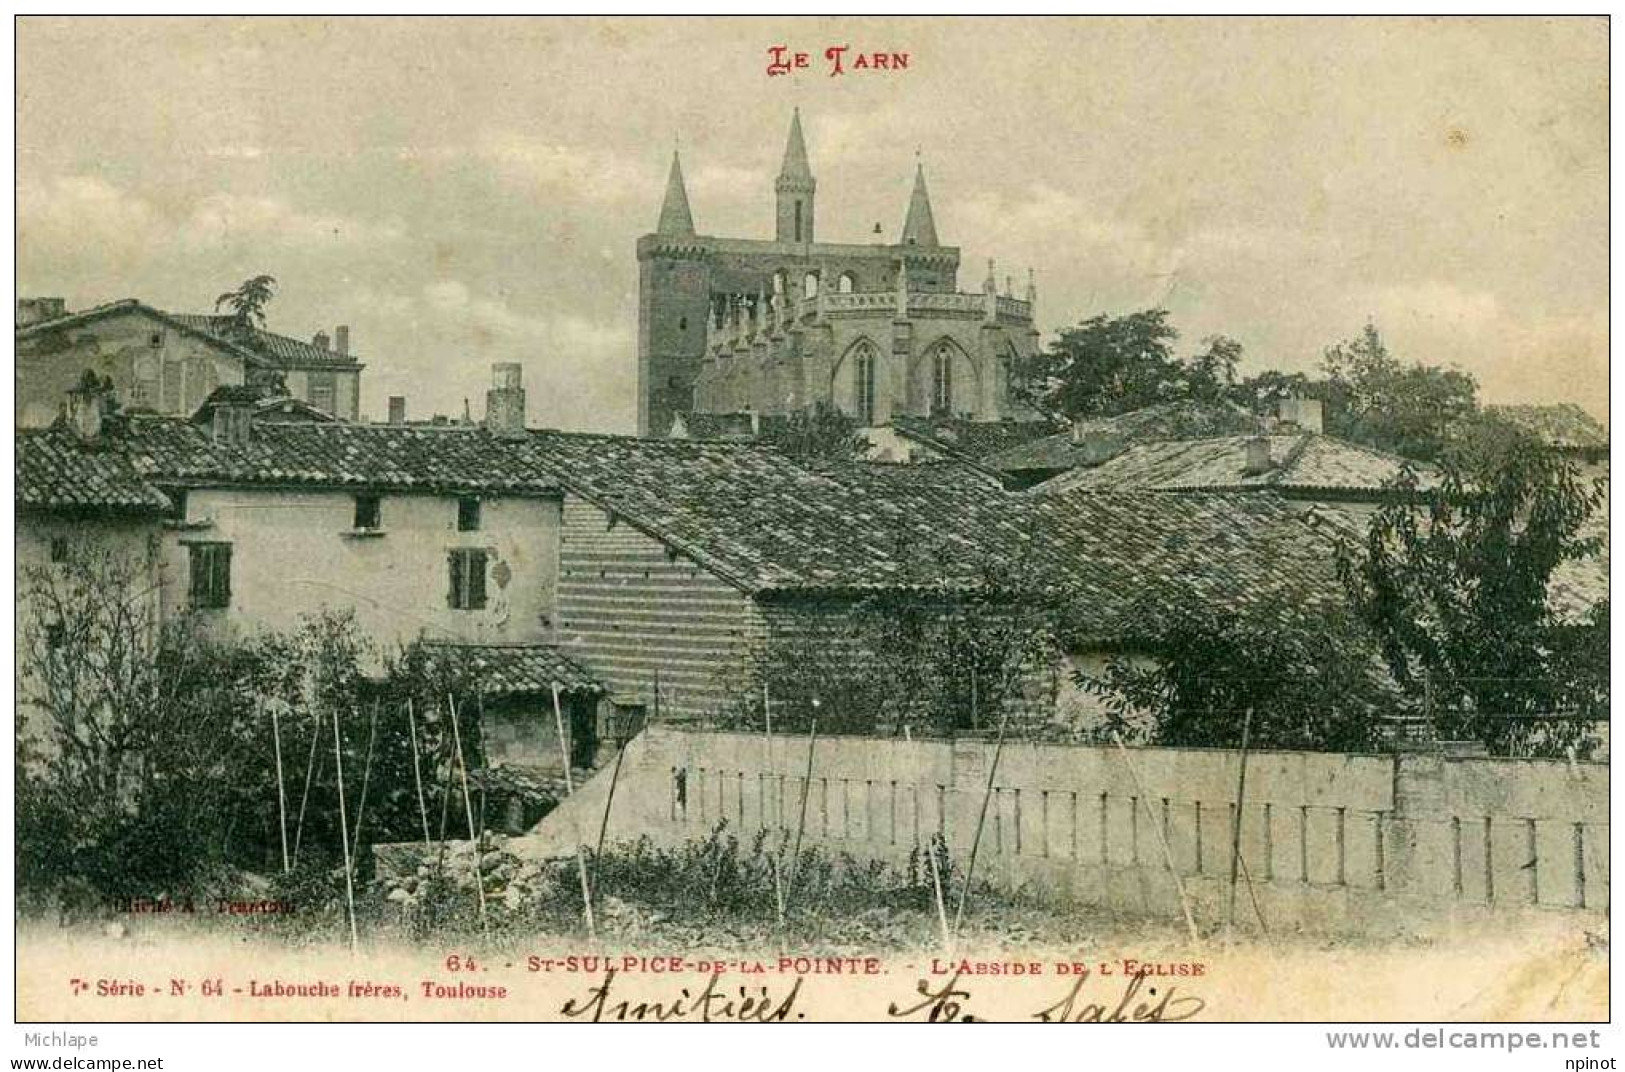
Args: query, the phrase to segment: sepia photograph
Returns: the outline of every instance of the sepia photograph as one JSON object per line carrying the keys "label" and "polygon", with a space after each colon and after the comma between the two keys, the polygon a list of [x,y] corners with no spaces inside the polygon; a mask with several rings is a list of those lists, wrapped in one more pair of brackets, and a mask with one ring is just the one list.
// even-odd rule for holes
{"label": "sepia photograph", "polygon": [[153,1046],[96,1050],[84,1025],[220,1022],[996,1022],[1324,1024],[1296,1055],[1366,1060],[1544,1048],[1540,1068],[1606,1069],[1610,1009],[1609,288],[1609,17],[46,17],[15,17],[13,1057],[159,1059]]}

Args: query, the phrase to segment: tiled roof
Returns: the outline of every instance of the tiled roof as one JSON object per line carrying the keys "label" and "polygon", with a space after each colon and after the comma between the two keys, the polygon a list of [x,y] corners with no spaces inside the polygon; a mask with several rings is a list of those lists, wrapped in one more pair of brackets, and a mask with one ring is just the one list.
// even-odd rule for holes
{"label": "tiled roof", "polygon": [[894,415],[890,423],[898,433],[954,455],[975,459],[981,459],[1048,436],[1055,432],[1055,424],[1046,420],[1021,420],[975,421],[958,418],[929,418],[906,415]]}
{"label": "tiled roof", "polygon": [[44,429],[18,431],[15,440],[14,472],[15,488],[14,502],[18,509],[65,511],[164,513],[171,507],[168,498],[144,479],[123,450],[99,449],[84,442],[75,431],[60,425]]}
{"label": "tiled roof", "polygon": [[600,681],[554,646],[543,644],[490,644],[428,643],[424,645],[432,660],[437,655],[447,654],[461,665],[478,671],[482,693],[493,696],[548,694],[556,682],[563,693],[580,693],[603,694],[606,690]]}
{"label": "tiled roof", "polygon": [[208,428],[180,419],[132,415],[123,445],[136,469],[156,482],[195,485],[214,483],[362,487],[378,489],[520,494],[556,494],[558,484],[535,464],[527,440],[507,440],[476,428],[364,425],[338,423],[255,421],[249,442],[240,446],[216,441]]}
{"label": "tiled roof", "polygon": [[250,407],[257,422],[295,422],[314,421],[329,423],[338,420],[332,414],[285,394],[281,389],[267,384],[245,384],[219,386],[199,406],[192,416],[192,421],[200,423],[212,420],[214,409],[225,404]]}
{"label": "tiled roof", "polygon": [[1558,618],[1571,621],[1579,620],[1595,606],[1609,599],[1610,533],[1607,500],[1594,509],[1581,529],[1580,539],[1597,541],[1598,549],[1586,557],[1566,559],[1555,568],[1548,584],[1548,605]]}
{"label": "tiled roof", "polygon": [[1590,414],[1577,404],[1566,403],[1554,405],[1493,405],[1486,407],[1492,413],[1509,421],[1553,448],[1580,450],[1605,449],[1609,446],[1609,432]]}
{"label": "tiled roof", "polygon": [[1243,435],[1135,444],[1097,466],[1074,469],[1036,487],[1037,494],[1076,489],[1104,490],[1199,491],[1271,489],[1286,492],[1328,491],[1376,497],[1409,465],[1424,488],[1438,478],[1431,467],[1324,435],[1294,434],[1262,437],[1269,445],[1271,466],[1256,475],[1246,472],[1247,445],[1253,437]]}
{"label": "tiled roof", "polygon": [[1240,407],[1226,403],[1179,401],[1152,405],[1111,417],[1080,421],[1075,427],[999,451],[984,458],[985,464],[1004,471],[1036,470],[1063,470],[1100,461],[1101,442],[1109,444],[1113,453],[1134,442],[1190,439],[1233,434],[1247,434],[1262,430],[1259,419]]}
{"label": "tiled roof", "polygon": [[683,413],[674,417],[674,428],[680,420],[687,439],[719,441],[750,441],[758,439],[787,424],[787,418],[782,415],[762,415],[744,411],[725,413]]}
{"label": "tiled roof", "polygon": [[228,333],[226,327],[231,317],[206,314],[169,313],[132,298],[119,300],[16,328],[14,337],[23,339],[72,326],[105,316],[135,311],[140,312],[191,335],[207,339],[254,364],[282,369],[297,368],[354,368],[359,366],[355,355],[343,355],[282,335],[254,328],[246,338]]}
{"label": "tiled roof", "polygon": [[170,313],[172,319],[214,337],[243,343],[266,357],[279,368],[314,368],[339,367],[348,368],[356,366],[357,358],[353,355],[346,355],[286,336],[256,328],[251,329],[246,340],[227,333],[231,317],[218,315]]}

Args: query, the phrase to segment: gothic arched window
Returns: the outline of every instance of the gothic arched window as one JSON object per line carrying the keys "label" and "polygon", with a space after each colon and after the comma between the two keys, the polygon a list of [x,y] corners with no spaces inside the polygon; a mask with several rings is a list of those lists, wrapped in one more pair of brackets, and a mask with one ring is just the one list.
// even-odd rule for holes
{"label": "gothic arched window", "polygon": [[931,410],[935,414],[951,414],[953,403],[953,350],[945,343],[937,349],[933,356],[932,377]]}
{"label": "gothic arched window", "polygon": [[855,283],[853,275],[849,272],[840,274],[837,284],[837,292],[841,294],[849,294],[853,292],[855,288]]}
{"label": "gothic arched window", "polygon": [[853,361],[855,415],[861,424],[870,425],[874,424],[875,408],[875,349],[865,342],[858,348]]}
{"label": "gothic arched window", "polygon": [[817,297],[819,288],[819,275],[815,272],[808,272],[804,278],[804,297],[807,299],[812,299]]}

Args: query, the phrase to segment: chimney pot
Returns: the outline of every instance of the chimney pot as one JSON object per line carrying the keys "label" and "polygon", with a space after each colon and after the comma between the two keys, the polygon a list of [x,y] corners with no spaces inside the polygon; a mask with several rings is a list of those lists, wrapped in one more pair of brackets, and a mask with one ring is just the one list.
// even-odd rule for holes
{"label": "chimney pot", "polygon": [[492,387],[488,390],[485,427],[495,434],[517,436],[524,434],[526,418],[526,399],[522,381],[522,364],[505,362],[492,364]]}
{"label": "chimney pot", "polygon": [[342,324],[336,327],[334,333],[334,346],[338,354],[348,356],[350,344],[350,329],[348,325]]}
{"label": "chimney pot", "polygon": [[328,334],[324,331],[317,331],[313,337],[312,344],[315,348],[325,351],[330,350],[330,340]]}
{"label": "chimney pot", "polygon": [[1271,449],[1270,440],[1262,435],[1246,439],[1243,475],[1250,476],[1261,475],[1272,468]]}
{"label": "chimney pot", "polygon": [[112,393],[111,380],[99,378],[87,370],[78,385],[68,392],[67,415],[74,429],[82,439],[89,441],[98,439],[102,435],[104,418],[108,411]]}
{"label": "chimney pot", "polygon": [[394,425],[401,425],[406,423],[406,396],[390,396],[388,400],[388,423]]}

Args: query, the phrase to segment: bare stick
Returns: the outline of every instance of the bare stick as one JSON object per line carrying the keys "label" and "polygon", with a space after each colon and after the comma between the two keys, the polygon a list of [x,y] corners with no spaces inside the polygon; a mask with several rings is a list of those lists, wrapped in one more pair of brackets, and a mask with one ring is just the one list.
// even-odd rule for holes
{"label": "bare stick", "polygon": [[593,885],[596,886],[597,871],[604,848],[611,809],[626,748],[626,742],[622,741],[618,748],[610,779],[593,858]]}
{"label": "bare stick", "polygon": [[296,827],[292,858],[295,866],[297,865],[305,816],[317,764],[319,739],[322,734],[322,724],[318,710],[313,726],[313,733],[310,753],[307,759],[307,770]]}
{"label": "bare stick", "polygon": [[[946,913],[945,898],[935,848],[935,835],[927,839],[926,850],[933,882],[935,900],[944,944],[944,953],[952,957],[953,942]],[[912,739],[909,726],[905,723],[903,728],[906,742],[912,744]]]}
{"label": "bare stick", "polygon": [[342,745],[337,704],[333,708],[333,726],[335,738],[335,757],[339,815],[341,826],[341,845],[344,856],[344,868],[346,883],[346,894],[351,948],[353,953],[358,945],[358,937],[355,910],[352,866],[349,846],[348,825],[344,792],[344,782],[342,764]]}
{"label": "bare stick", "polygon": [[[965,877],[962,883],[957,905],[952,933],[957,936],[960,931],[969,892],[974,876],[987,813],[993,794],[996,774],[1001,756],[1008,722],[1008,706],[1001,717],[992,760],[990,764],[987,781],[969,856]],[[973,703],[973,722],[975,718],[975,679],[973,666],[972,671]]]}
{"label": "bare stick", "polygon": [[[573,778],[560,696],[560,685],[555,680],[552,684],[552,694],[556,725],[563,763],[567,797],[573,796]],[[590,884],[585,863],[584,849],[578,833],[576,841],[576,860],[584,907],[584,917],[590,939],[595,940],[596,936]]]}
{"label": "bare stick", "polygon": [[364,772],[354,835],[354,844],[352,855],[358,857],[365,809],[370,783],[370,771],[373,761],[376,737],[378,702],[375,701],[369,723],[368,745],[364,765]]}
{"label": "bare stick", "polygon": [[479,912],[483,928],[486,915],[486,903],[483,885],[482,857],[480,839],[474,820],[468,781],[466,760],[461,743],[458,716],[453,697],[448,692],[448,707],[450,711],[454,743],[456,750],[468,830],[473,854],[472,860]]}
{"label": "bare stick", "polygon": [[1130,755],[1119,733],[1113,732],[1113,738],[1122,754],[1127,768],[1136,786],[1139,801],[1144,808],[1149,824],[1155,833],[1164,856],[1166,866],[1178,894],[1192,943],[1199,944],[1200,938],[1185,888],[1174,861],[1172,852],[1160,825],[1151,811],[1145,789]]}
{"label": "bare stick", "polygon": [[419,745],[412,699],[408,697],[406,704],[409,724],[414,772],[414,779],[422,826],[424,843],[426,851],[430,848],[432,841],[421,775]]}
{"label": "bare stick", "polygon": [[800,802],[798,824],[795,836],[789,875],[786,881],[785,899],[787,904],[798,876],[799,866],[799,857],[805,828],[811,776],[813,769],[817,721],[816,714],[811,721],[806,768],[804,777]]}
{"label": "bare stick", "polygon": [[287,809],[278,713],[276,702],[266,705],[261,701],[256,701],[263,706],[269,706],[271,714],[278,795],[279,825],[283,873],[287,874],[291,870],[287,824]]}
{"label": "bare stick", "polygon": [[[777,920],[782,943],[786,927],[786,910],[784,888],[779,865],[779,854],[782,848],[782,841],[779,841],[769,859],[774,886]],[[766,758],[770,779],[770,785],[777,780],[777,770],[773,758],[772,731],[769,686],[764,680],[763,687],[763,700]],[[764,816],[768,797],[765,794],[762,799]],[[783,826],[783,818],[781,814],[779,821]]]}
{"label": "bare stick", "polygon": [[1226,927],[1227,933],[1234,928],[1237,885],[1241,860],[1241,837],[1251,725],[1253,710],[1250,705],[1245,711],[1242,730],[1237,792],[1234,807],[1232,827],[1232,839],[1226,914]]}

